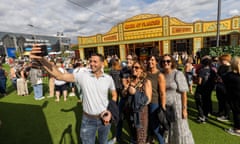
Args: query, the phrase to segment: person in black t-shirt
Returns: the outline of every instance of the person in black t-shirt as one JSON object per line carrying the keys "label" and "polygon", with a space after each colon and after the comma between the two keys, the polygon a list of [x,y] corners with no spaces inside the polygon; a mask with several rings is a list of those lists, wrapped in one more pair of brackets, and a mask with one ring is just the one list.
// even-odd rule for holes
{"label": "person in black t-shirt", "polygon": [[216,89],[216,94],[218,102],[218,107],[217,120],[222,121],[228,121],[230,117],[230,108],[229,104],[227,100],[228,96],[226,92],[226,88],[224,83],[223,82],[222,77],[231,70],[230,62],[231,60],[231,55],[227,54],[225,54],[219,57],[219,66],[217,72]]}
{"label": "person in black t-shirt", "polygon": [[240,92],[239,94],[240,86],[240,57],[234,57],[231,63],[231,65],[232,71],[223,76],[223,81],[226,87],[227,95],[229,96],[228,100],[230,104],[232,110],[233,118],[233,128],[228,129],[227,132],[233,135],[240,136]]}
{"label": "person in black t-shirt", "polygon": [[199,115],[197,121],[201,123],[204,123],[206,120],[208,116],[208,114],[211,114],[212,112],[212,107],[211,94],[214,88],[215,84],[216,75],[216,71],[211,67],[211,59],[207,58],[204,58],[201,62],[202,65],[198,73],[198,78],[197,85],[195,93],[195,99],[197,108]]}
{"label": "person in black t-shirt", "polygon": [[[117,132],[116,137],[117,135],[117,140],[120,144],[121,143],[121,139],[123,123],[123,120],[126,120],[128,124],[130,132],[130,137],[134,140],[136,136],[135,135],[135,131],[130,120],[130,114],[127,107],[126,108],[126,103],[128,98],[126,97],[121,97],[119,103],[118,102],[119,108],[119,116],[120,118],[117,127]],[[131,55],[127,55],[127,66],[122,68],[122,70],[120,72],[120,76],[122,84],[128,83],[130,80],[130,79],[132,72],[132,66],[134,62],[137,58],[136,56]]]}

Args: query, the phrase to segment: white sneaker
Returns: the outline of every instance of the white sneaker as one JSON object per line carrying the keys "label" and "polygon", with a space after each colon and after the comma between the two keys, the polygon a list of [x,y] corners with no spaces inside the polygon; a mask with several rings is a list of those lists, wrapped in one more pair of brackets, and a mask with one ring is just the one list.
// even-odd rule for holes
{"label": "white sneaker", "polygon": [[47,98],[51,98],[55,96],[49,96],[51,95],[47,96]]}
{"label": "white sneaker", "polygon": [[218,119],[217,120],[225,122],[225,121],[229,121],[229,119],[225,116],[221,116],[216,118]]}
{"label": "white sneaker", "polygon": [[71,92],[69,94],[70,97],[75,96],[75,93]]}
{"label": "white sneaker", "polygon": [[227,132],[232,135],[239,136],[240,136],[240,132],[238,132],[232,128],[225,130]]}
{"label": "white sneaker", "polygon": [[107,144],[115,144],[116,142],[116,137],[115,137],[107,142],[109,143]]}
{"label": "white sneaker", "polygon": [[45,97],[41,97],[41,98],[38,99],[41,100],[45,99]]}
{"label": "white sneaker", "polygon": [[167,130],[165,131],[164,132],[163,136],[165,144],[168,144],[169,140],[169,131]]}
{"label": "white sneaker", "polygon": [[35,100],[41,100],[45,99],[45,97],[41,97],[39,98],[35,98]]}

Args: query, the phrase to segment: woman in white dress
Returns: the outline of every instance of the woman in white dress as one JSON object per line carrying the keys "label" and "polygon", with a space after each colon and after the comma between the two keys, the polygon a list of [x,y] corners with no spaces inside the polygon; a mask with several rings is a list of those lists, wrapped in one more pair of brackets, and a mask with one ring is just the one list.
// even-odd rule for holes
{"label": "woman in white dress", "polygon": [[17,80],[17,94],[20,96],[25,96],[29,94],[28,90],[27,75],[25,69],[25,68],[27,65],[25,62],[20,70],[19,69],[20,76]]}

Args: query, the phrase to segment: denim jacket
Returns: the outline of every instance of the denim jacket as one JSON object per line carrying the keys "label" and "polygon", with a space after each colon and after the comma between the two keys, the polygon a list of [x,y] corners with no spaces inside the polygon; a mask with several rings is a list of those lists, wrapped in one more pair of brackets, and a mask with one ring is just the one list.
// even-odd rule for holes
{"label": "denim jacket", "polygon": [[130,104],[130,106],[133,112],[132,119],[133,117],[135,127],[137,128],[141,127],[140,122],[140,114],[139,114],[144,106],[146,105],[148,101],[148,97],[146,96],[144,92],[141,92],[137,90],[138,91],[134,94],[136,95],[133,95],[129,96]]}

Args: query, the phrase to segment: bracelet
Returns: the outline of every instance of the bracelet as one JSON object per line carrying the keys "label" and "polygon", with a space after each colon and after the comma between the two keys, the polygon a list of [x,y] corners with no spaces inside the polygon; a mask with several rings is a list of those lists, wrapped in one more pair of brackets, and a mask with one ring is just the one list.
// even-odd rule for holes
{"label": "bracelet", "polygon": [[182,109],[186,109],[187,107],[186,106],[182,106]]}

